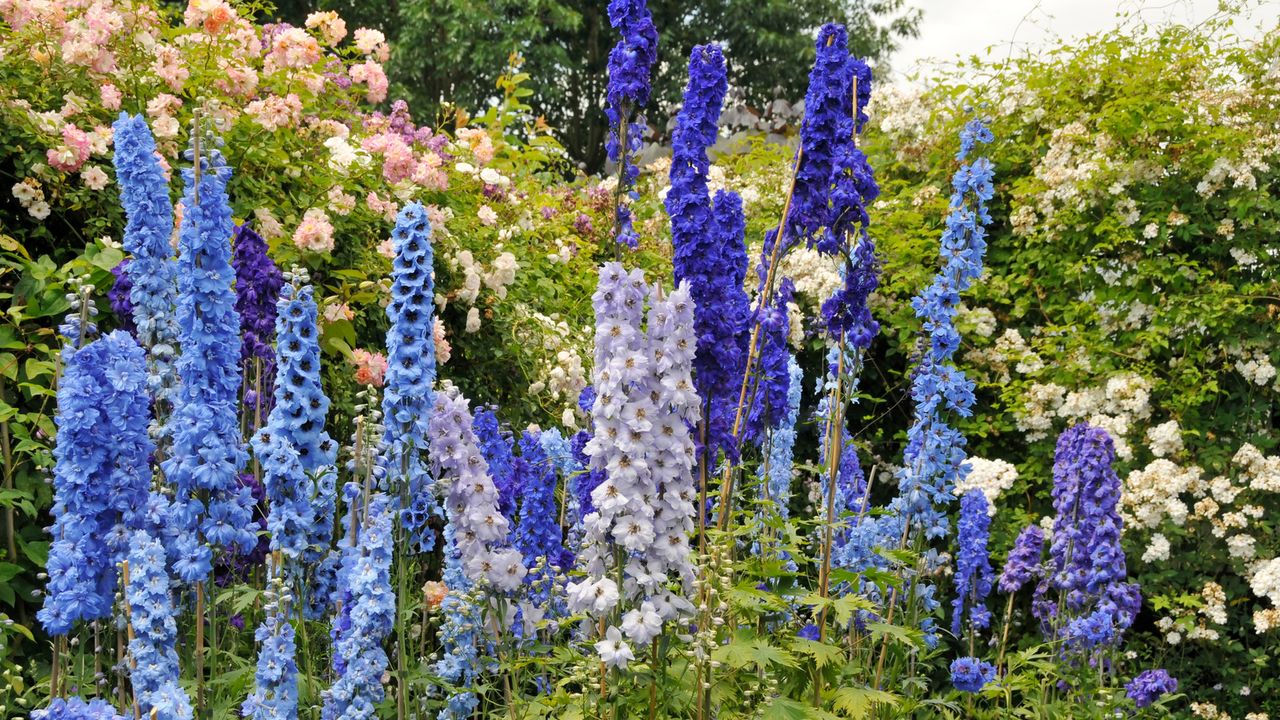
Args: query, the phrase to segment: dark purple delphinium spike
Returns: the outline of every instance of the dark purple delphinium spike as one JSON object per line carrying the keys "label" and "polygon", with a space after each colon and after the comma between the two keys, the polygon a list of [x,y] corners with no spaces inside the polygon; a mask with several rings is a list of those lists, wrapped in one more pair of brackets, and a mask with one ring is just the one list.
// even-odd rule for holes
{"label": "dark purple delphinium spike", "polygon": [[[641,111],[650,98],[650,70],[657,58],[658,35],[645,0],[611,0],[608,7],[609,22],[622,36],[609,55],[606,112],[611,127],[606,146],[608,159],[619,164],[619,193],[628,192],[638,176],[639,171],[632,157],[639,149],[646,130],[646,121]],[[638,246],[638,236],[633,229],[630,208],[620,203],[616,210],[617,242],[633,249]]]}
{"label": "dark purple delphinium spike", "polygon": [[712,44],[694,47],[689,62],[689,79],[673,137],[673,156],[670,174],[671,188],[664,201],[672,227],[674,281],[688,281],[694,305],[698,349],[694,359],[694,382],[705,408],[707,463],[714,463],[714,454],[721,450],[736,460],[737,446],[732,430],[746,362],[750,315],[749,300],[743,287],[747,261],[743,235],[745,227],[740,199],[735,193],[719,191],[712,202],[706,177],[710,166],[707,151],[717,137],[717,124],[727,87],[725,59],[719,46]]}
{"label": "dark purple delphinium spike", "polygon": [[[1082,650],[1118,642],[1121,633],[1133,623],[1142,602],[1137,584],[1127,582],[1126,558],[1119,541],[1123,523],[1117,510],[1122,486],[1113,468],[1114,445],[1106,431],[1082,423],[1067,430],[1059,439],[1055,454],[1053,499],[1055,516],[1051,545],[1049,576],[1038,586],[1033,609],[1049,637],[1065,638],[1072,647]],[[1059,601],[1048,594],[1054,588],[1061,594],[1066,617],[1057,616]]]}
{"label": "dark purple delphinium spike", "polygon": [[1137,708],[1141,709],[1152,704],[1163,695],[1176,692],[1178,687],[1178,680],[1174,678],[1164,669],[1155,669],[1142,672],[1125,685],[1127,697],[1133,700]]}
{"label": "dark purple delphinium spike", "polygon": [[852,115],[852,100],[850,90],[850,59],[847,48],[847,34],[843,25],[829,24],[822,27],[817,37],[815,61],[809,77],[809,84],[805,99],[805,114],[801,129],[801,155],[784,236],[784,249],[800,239],[813,243],[820,229],[830,224],[830,191],[840,134],[846,119]]}
{"label": "dark purple delphinium spike", "polygon": [[112,287],[108,290],[108,297],[110,305],[119,322],[120,327],[136,338],[137,330],[133,317],[134,317],[133,307],[130,296],[133,284],[128,272],[128,267],[131,261],[127,257],[112,269],[114,279]]}
{"label": "dark purple delphinium spike", "polygon": [[235,309],[240,314],[242,332],[241,355],[242,372],[246,383],[253,384],[245,388],[245,405],[251,417],[264,418],[271,407],[275,373],[275,355],[272,345],[274,341],[278,299],[284,283],[283,274],[270,258],[265,240],[244,223],[237,228],[234,240],[232,263],[236,274],[236,296]]}
{"label": "dark purple delphinium spike", "polygon": [[[592,495],[594,491],[605,479],[605,472],[601,470],[586,470],[577,479],[576,488],[579,504],[579,519],[595,511]],[[590,464],[584,448],[591,437],[589,431],[583,430],[574,434],[571,440],[572,454],[581,467],[587,468]]]}
{"label": "dark purple delphinium spike", "polygon": [[247,580],[252,570],[263,565],[269,551],[269,537],[267,533],[267,513],[265,488],[253,473],[241,473],[238,478],[240,486],[249,488],[253,498],[253,520],[257,537],[257,544],[247,552],[234,551],[219,554],[216,559],[214,573],[215,581],[218,586],[224,587]]}
{"label": "dark purple delphinium spike", "polygon": [[1038,526],[1033,524],[1024,528],[1016,539],[1014,546],[1010,551],[999,579],[998,586],[1001,592],[1008,593],[1016,592],[1032,579],[1038,577],[1041,572],[1041,559],[1044,541],[1044,531]]}

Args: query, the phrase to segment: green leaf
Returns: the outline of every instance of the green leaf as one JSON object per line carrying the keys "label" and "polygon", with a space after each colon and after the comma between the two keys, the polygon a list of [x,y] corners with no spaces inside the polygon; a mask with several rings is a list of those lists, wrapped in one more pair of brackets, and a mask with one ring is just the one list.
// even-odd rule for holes
{"label": "green leaf", "polygon": [[914,648],[923,647],[923,633],[917,628],[910,628],[884,623],[874,623],[867,623],[867,627],[874,638],[888,637],[896,641]]}
{"label": "green leaf", "polygon": [[891,693],[885,691],[868,688],[847,686],[836,689],[832,694],[831,698],[834,709],[842,715],[853,720],[860,720],[867,717],[868,713],[878,706],[896,707],[900,699]]}
{"label": "green leaf", "polygon": [[796,653],[811,657],[814,661],[816,667],[820,669],[842,660],[844,656],[842,647],[797,637],[791,641],[791,650]]}

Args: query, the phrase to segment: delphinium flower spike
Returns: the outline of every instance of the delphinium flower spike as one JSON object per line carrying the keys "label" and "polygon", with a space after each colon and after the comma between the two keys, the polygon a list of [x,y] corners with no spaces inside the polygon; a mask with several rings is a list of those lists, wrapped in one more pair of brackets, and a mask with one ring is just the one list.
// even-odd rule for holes
{"label": "delphinium flower spike", "polygon": [[288,560],[313,565],[327,552],[332,540],[332,517],[335,510],[336,444],[325,430],[326,417],[330,402],[321,385],[318,313],[313,290],[304,271],[294,268],[284,277],[287,281],[278,297],[275,318],[277,373],[272,407],[267,424],[254,438],[254,448],[263,466],[268,493],[271,498],[272,549],[282,551]]}
{"label": "delphinium flower spike", "polygon": [[792,481],[795,475],[794,452],[802,391],[803,371],[794,355],[789,355],[787,363],[789,377],[786,413],[770,435],[766,468],[768,495],[778,515],[784,518],[788,517]]}
{"label": "delphinium flower spike", "polygon": [[174,222],[168,182],[152,135],[144,117],[122,113],[113,126],[114,165],[127,220],[123,236],[123,248],[129,255],[130,298],[138,341],[148,353],[150,386],[157,400],[165,400],[177,382],[177,374],[173,365],[179,339],[177,312],[178,298],[177,266],[170,240]]}
{"label": "delphinium flower spike", "polygon": [[386,311],[391,324],[387,334],[387,369],[384,382],[383,411],[386,431],[388,484],[397,496],[403,491],[412,505],[403,509],[401,517],[413,545],[422,552],[429,552],[435,545],[434,532],[424,519],[440,515],[426,461],[428,426],[435,402],[436,361],[434,339],[434,256],[431,244],[431,229],[425,208],[417,202],[406,204],[399,213],[391,239],[395,255],[392,270],[391,300]]}
{"label": "delphinium flower spike", "polygon": [[[937,539],[947,535],[948,523],[944,509],[950,501],[952,488],[964,461],[965,437],[945,421],[945,410],[967,417],[974,403],[973,384],[951,361],[961,341],[953,322],[960,296],[980,276],[986,247],[986,224],[991,221],[985,204],[993,194],[991,163],[985,157],[965,162],[978,143],[989,143],[993,136],[981,120],[968,122],[961,133],[960,167],[954,174],[950,208],[941,241],[942,267],[929,286],[911,302],[916,315],[923,321],[925,331],[918,365],[913,372],[911,394],[914,405],[914,420],[909,429],[903,465],[898,472],[898,495],[890,505],[907,538]],[[922,582],[912,582],[911,590],[926,616],[936,608],[932,587]],[[925,618],[926,639],[933,643],[932,620]]]}
{"label": "delphinium flower spike", "polygon": [[994,665],[974,657],[967,656],[958,658],[951,663],[950,667],[952,684],[956,689],[964,692],[977,693],[988,684],[995,680],[997,670]]}
{"label": "delphinium flower spike", "polygon": [[475,588],[464,571],[456,535],[457,527],[449,521],[444,528],[445,562],[443,578],[447,591],[440,605],[441,621],[439,636],[441,654],[434,667],[437,674],[452,687],[444,707],[438,715],[438,720],[470,720],[479,704],[479,698],[472,689],[482,671],[479,654],[484,635],[483,631],[484,621]]}
{"label": "delphinium flower spike", "polygon": [[790,332],[790,320],[787,308],[794,295],[794,284],[789,277],[783,279],[772,303],[756,310],[760,314],[759,349],[759,359],[755,367],[756,377],[748,391],[749,406],[745,425],[740,433],[745,441],[760,441],[766,430],[782,422],[787,411],[790,382],[788,366],[790,355],[787,345]]}
{"label": "delphinium flower spike", "polygon": [[746,363],[750,303],[743,286],[747,263],[742,231],[741,201],[735,193],[718,192],[713,206],[707,179],[710,163],[706,151],[716,141],[720,111],[727,88],[725,59],[718,44],[696,46],[690,55],[688,84],[673,136],[673,154],[670,175],[671,188],[663,202],[671,221],[673,249],[673,270],[675,282],[687,281],[694,304],[698,352],[694,360],[694,378],[699,395],[706,405],[704,463],[709,473],[720,450],[736,460],[738,447],[733,434],[734,416]]}
{"label": "delphinium flower spike", "polygon": [[607,11],[611,26],[622,36],[609,55],[606,107],[610,130],[606,145],[608,159],[618,164],[618,176],[615,242],[633,249],[638,246],[638,236],[633,229],[631,211],[621,198],[628,193],[639,174],[633,156],[639,149],[647,127],[642,109],[648,103],[651,88],[650,71],[657,58],[658,34],[645,0],[610,0]]}
{"label": "delphinium flower spike", "polygon": [[[176,488],[174,524],[183,530],[171,552],[180,578],[191,583],[205,580],[211,571],[211,547],[247,550],[257,543],[252,530],[252,492],[239,484],[237,476],[247,459],[237,417],[240,386],[240,324],[235,308],[234,273],[230,263],[233,226],[225,188],[231,174],[211,135],[199,156],[191,155],[196,167],[182,170],[185,183],[184,210],[179,236],[179,294],[177,316],[182,352],[176,364],[180,382],[173,399],[174,408],[165,430],[172,440],[172,450],[163,462],[164,474]],[[199,128],[192,137],[201,137]]]}
{"label": "delphinium flower spike", "polygon": [[531,593],[537,606],[545,608],[552,593],[556,575],[566,569],[567,558],[562,542],[563,534],[558,519],[556,504],[557,477],[555,470],[540,441],[541,433],[526,431],[520,438],[521,462],[526,469],[519,491],[521,499],[518,522],[514,535],[514,546],[529,563],[532,569],[526,580],[531,586]]}
{"label": "delphinium flower spike", "polygon": [[438,485],[444,492],[446,514],[456,533],[455,543],[466,576],[471,582],[509,593],[520,586],[527,572],[521,553],[510,545],[508,521],[498,507],[499,497],[478,444],[467,399],[455,391],[437,394],[436,405],[429,422],[429,444],[432,461],[438,472]]}
{"label": "delphinium flower spike", "polygon": [[57,437],[54,449],[52,541],[46,566],[49,581],[39,619],[50,635],[66,635],[76,621],[110,617],[118,575],[118,565],[128,551],[126,529],[137,524],[147,504],[151,477],[149,457],[154,448],[147,431],[151,417],[144,352],[126,332],[117,330],[79,349],[64,349],[64,371],[58,385]]}
{"label": "delphinium flower spike", "polygon": [[129,581],[125,589],[128,618],[134,637],[127,643],[131,662],[130,684],[143,717],[151,717],[157,720],[191,720],[193,713],[189,697],[180,684],[179,658],[176,651],[177,629],[174,609],[170,596],[170,578],[166,571],[165,549],[144,530],[135,530],[130,534],[128,559],[129,567]]}
{"label": "delphinium flower spike", "polygon": [[[1066,430],[1059,438],[1055,455],[1053,496],[1055,516],[1049,554],[1049,575],[1038,585],[1032,610],[1051,639],[1065,639],[1070,647],[1080,651],[1117,643],[1124,631],[1134,622],[1142,602],[1137,584],[1127,582],[1126,558],[1120,540],[1123,522],[1117,510],[1122,486],[1112,466],[1115,456],[1113,443],[1106,431],[1083,423]],[[1048,596],[1050,589],[1057,590],[1060,600]],[[1066,616],[1059,616],[1060,606]]]}
{"label": "delphinium flower spike", "polygon": [[985,603],[993,585],[993,573],[987,548],[989,536],[990,519],[987,499],[980,489],[971,489],[962,497],[957,541],[958,551],[954,580],[956,591],[953,606],[951,631],[953,635],[961,636],[963,622],[967,618],[971,632],[976,633],[990,626],[991,614]]}
{"label": "delphinium flower spike", "polygon": [[271,578],[263,596],[264,620],[255,632],[255,639],[260,646],[255,676],[255,689],[242,705],[242,716],[260,720],[285,720],[298,717],[298,670],[296,660],[295,629],[289,620],[291,596],[283,580],[278,563],[272,563]]}
{"label": "delphinium flower spike", "polygon": [[356,533],[343,539],[343,564],[339,574],[339,613],[334,619],[334,646],[333,663],[337,678],[325,692],[322,719],[327,720],[369,720],[376,716],[376,706],[386,695],[381,681],[388,666],[388,656],[382,646],[394,627],[396,595],[391,585],[391,564],[393,549],[393,501],[383,493],[375,493],[367,499],[367,510],[356,506],[361,490],[353,483],[348,483],[344,492],[350,508],[349,520],[357,513],[366,519],[356,522]]}
{"label": "delphinium flower spike", "polygon": [[1016,592],[1028,582],[1041,574],[1041,564],[1044,541],[1044,531],[1037,525],[1031,524],[1021,531],[1007,557],[1006,562],[998,581],[998,587],[1001,592],[1012,594]]}
{"label": "delphinium flower spike", "polygon": [[283,274],[268,255],[266,242],[245,223],[236,229],[232,262],[236,275],[236,310],[241,317],[242,338],[241,357],[242,375],[246,384],[244,392],[245,410],[250,416],[250,431],[256,431],[271,407],[275,374],[275,354],[272,345],[276,332],[277,303],[284,281]]}

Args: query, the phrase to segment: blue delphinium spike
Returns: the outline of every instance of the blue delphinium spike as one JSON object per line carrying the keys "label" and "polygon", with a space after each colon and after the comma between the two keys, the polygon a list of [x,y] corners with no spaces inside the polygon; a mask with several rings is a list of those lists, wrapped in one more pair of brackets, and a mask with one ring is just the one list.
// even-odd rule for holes
{"label": "blue delphinium spike", "polygon": [[148,353],[152,393],[160,400],[165,400],[177,382],[177,374],[173,364],[179,341],[177,310],[178,298],[177,266],[170,240],[174,224],[169,188],[154,139],[143,116],[121,113],[113,128],[114,165],[127,220],[123,235],[123,248],[131,258],[128,272],[131,280],[130,297],[138,340]]}
{"label": "blue delphinium spike", "polygon": [[226,191],[230,170],[217,150],[193,160],[202,167],[198,185],[193,169],[184,169],[184,212],[179,235],[179,294],[177,316],[182,352],[177,362],[179,381],[166,431],[172,440],[172,449],[163,463],[165,475],[176,488],[174,523],[184,531],[171,551],[171,559],[182,559],[176,567],[185,582],[203,581],[211,573],[211,546],[246,551],[257,543],[252,529],[252,494],[238,482],[238,475],[247,460],[238,422],[241,350],[239,316],[235,311],[234,272],[230,262],[233,226]]}
{"label": "blue delphinium spike", "polygon": [[952,604],[952,618],[951,633],[957,637],[961,635],[963,622],[967,619],[970,628],[974,633],[989,628],[992,616],[986,605],[986,599],[992,588],[994,576],[987,548],[989,536],[990,519],[987,499],[980,489],[971,489],[962,497],[957,542],[957,557],[954,581],[956,594]]}
{"label": "blue delphinium spike", "polygon": [[298,670],[296,658],[295,630],[289,619],[291,596],[279,574],[281,568],[274,568],[274,575],[263,595],[264,620],[255,632],[255,639],[259,646],[254,692],[243,703],[242,716],[260,720],[286,720],[298,717]]}
{"label": "blue delphinium spike", "polygon": [[387,333],[388,368],[385,374],[383,404],[387,458],[387,484],[396,496],[403,487],[416,506],[402,509],[401,520],[409,534],[411,543],[421,552],[428,552],[435,546],[435,536],[426,519],[441,515],[431,490],[433,483],[426,464],[428,425],[435,401],[436,358],[434,340],[434,255],[431,243],[431,230],[425,208],[417,202],[405,205],[399,213],[391,238],[395,256],[392,269],[391,300],[386,310],[391,326]]}
{"label": "blue delphinium spike", "polygon": [[189,697],[181,687],[178,655],[176,651],[177,631],[174,609],[170,595],[170,578],[166,570],[165,550],[159,541],[152,538],[146,531],[136,530],[130,535],[128,557],[130,574],[125,596],[134,637],[128,644],[132,670],[130,680],[139,709],[144,717],[154,717],[158,720],[192,720],[192,709]]}
{"label": "blue delphinium spike", "polygon": [[[381,680],[388,666],[388,656],[382,646],[394,627],[396,595],[391,586],[390,572],[393,547],[393,503],[385,494],[376,493],[368,499],[367,521],[358,524],[357,536],[344,539],[344,554],[339,579],[341,612],[334,620],[334,668],[337,674],[335,681],[324,693],[323,720],[369,720],[375,716],[375,707],[386,696]],[[353,502],[359,495],[360,489],[349,483],[348,500]]]}
{"label": "blue delphinium spike", "polygon": [[[647,126],[642,110],[649,100],[651,67],[657,59],[658,35],[645,0],[610,0],[607,11],[611,26],[622,36],[610,53],[608,63],[608,83],[606,95],[606,113],[610,126],[606,147],[608,160],[619,164],[620,186],[617,192],[630,194],[639,171],[633,156],[640,148]],[[620,202],[616,212],[616,242],[633,249],[638,246],[638,236],[634,230],[630,208]]]}
{"label": "blue delphinium spike", "polygon": [[54,451],[52,540],[46,568],[49,578],[44,604],[37,616],[50,635],[66,635],[76,621],[110,617],[118,575],[117,566],[127,553],[126,528],[137,525],[146,508],[151,477],[149,457],[154,448],[147,432],[151,417],[144,352],[126,332],[117,330],[79,349],[64,351],[65,368],[58,385],[57,437]]}

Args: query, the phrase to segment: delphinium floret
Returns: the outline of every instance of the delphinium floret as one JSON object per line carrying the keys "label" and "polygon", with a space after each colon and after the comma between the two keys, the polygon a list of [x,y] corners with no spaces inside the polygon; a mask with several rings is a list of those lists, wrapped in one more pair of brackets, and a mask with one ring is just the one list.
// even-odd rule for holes
{"label": "delphinium floret", "polygon": [[58,384],[57,436],[54,449],[52,541],[46,565],[49,581],[38,618],[50,635],[66,635],[74,623],[110,617],[120,563],[127,552],[127,528],[137,525],[147,504],[151,477],[149,457],[154,448],[147,432],[151,417],[144,352],[127,333],[119,329],[79,349],[63,350],[64,370]]}
{"label": "delphinium floret", "polygon": [[953,661],[950,666],[952,684],[958,690],[965,692],[976,693],[995,680],[997,672],[995,666],[991,664],[974,657],[961,657]]}
{"label": "delphinium floret", "polygon": [[480,447],[499,497],[499,507],[505,517],[513,523],[516,518],[516,497],[518,490],[513,466],[515,458],[512,447],[513,443],[510,431],[504,429],[498,419],[494,408],[482,406],[475,411],[473,425]]}
{"label": "delphinium floret", "polygon": [[387,333],[387,368],[384,381],[383,412],[386,431],[388,479],[391,486],[398,494],[402,483],[408,497],[425,507],[403,509],[401,518],[414,546],[421,552],[429,552],[435,545],[434,530],[423,520],[440,514],[430,489],[433,484],[426,461],[428,425],[435,403],[436,358],[434,340],[434,256],[427,212],[421,204],[414,202],[401,208],[391,239],[395,255],[392,270],[391,300],[386,310],[391,326]]}

